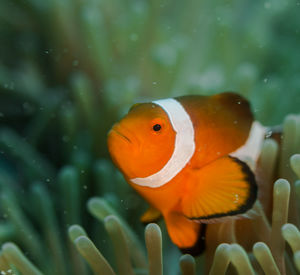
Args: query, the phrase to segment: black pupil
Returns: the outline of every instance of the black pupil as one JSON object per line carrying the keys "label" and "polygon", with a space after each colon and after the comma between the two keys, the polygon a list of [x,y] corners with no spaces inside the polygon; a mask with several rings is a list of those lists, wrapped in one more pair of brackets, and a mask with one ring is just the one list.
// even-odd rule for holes
{"label": "black pupil", "polygon": [[154,132],[155,131],[159,131],[161,129],[161,125],[159,124],[155,124],[153,127]]}

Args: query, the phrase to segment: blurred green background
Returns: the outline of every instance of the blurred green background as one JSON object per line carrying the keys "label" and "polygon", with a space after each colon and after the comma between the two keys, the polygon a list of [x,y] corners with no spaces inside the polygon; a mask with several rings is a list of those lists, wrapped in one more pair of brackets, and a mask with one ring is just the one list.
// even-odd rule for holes
{"label": "blurred green background", "polygon": [[[280,124],[286,114],[300,112],[300,16],[300,0],[245,0],[203,0],[199,1],[155,0],[0,0],[0,180],[2,197],[11,194],[22,213],[21,218],[32,224],[32,231],[43,240],[42,225],[45,220],[35,209],[38,204],[32,197],[45,191],[52,205],[58,229],[64,239],[65,230],[71,223],[81,223],[94,236],[98,236],[98,244],[107,248],[106,237],[100,237],[95,233],[100,225],[94,225],[85,209],[86,200],[92,196],[105,196],[141,235],[143,229],[138,220],[144,204],[126,184],[111,165],[106,148],[106,135],[110,127],[135,103],[159,98],[189,94],[212,94],[230,90],[241,93],[250,100],[256,117],[266,125]],[[18,242],[27,251],[28,247],[15,223],[20,217],[11,217],[6,209],[13,206],[1,203],[2,222],[6,229],[0,237],[1,242],[8,239]],[[67,218],[66,207],[75,215]],[[41,264],[43,260],[36,260],[31,251],[32,258]]]}

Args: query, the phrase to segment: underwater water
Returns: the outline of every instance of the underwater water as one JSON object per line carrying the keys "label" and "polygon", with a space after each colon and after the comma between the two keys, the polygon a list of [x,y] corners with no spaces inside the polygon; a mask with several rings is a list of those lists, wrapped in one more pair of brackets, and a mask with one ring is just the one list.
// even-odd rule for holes
{"label": "underwater water", "polygon": [[[0,270],[4,274],[116,274],[169,274],[224,274],[228,266],[227,274],[297,274],[300,269],[299,197],[300,159],[300,50],[300,2],[296,0],[239,1],[235,0],[170,1],[154,0],[0,0]],[[170,240],[163,221],[145,228],[139,220],[148,205],[126,182],[110,160],[107,148],[107,134],[112,125],[122,117],[134,103],[182,95],[210,95],[224,91],[236,91],[248,99],[256,119],[266,125],[283,125],[283,135],[280,146],[271,140],[264,143],[257,172],[269,188],[263,205],[256,206],[261,215],[248,223],[234,222],[208,225],[206,253],[195,259],[188,255],[183,256]]]}

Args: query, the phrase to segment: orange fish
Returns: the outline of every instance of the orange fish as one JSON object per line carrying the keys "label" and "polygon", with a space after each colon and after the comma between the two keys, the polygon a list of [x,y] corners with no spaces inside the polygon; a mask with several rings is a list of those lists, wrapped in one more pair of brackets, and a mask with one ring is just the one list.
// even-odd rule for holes
{"label": "orange fish", "polygon": [[266,129],[253,119],[249,104],[245,99],[234,93],[224,93],[213,96],[185,96],[159,100],[148,103],[135,104],[124,118],[113,126],[108,135],[108,148],[113,161],[123,174],[127,182],[143,197],[150,203],[150,209],[140,218],[145,223],[157,220],[160,216],[164,218],[170,238],[183,252],[195,254],[199,252],[199,244],[205,223],[215,222],[225,218],[243,214],[251,209],[257,197],[257,186],[254,174],[245,161],[252,165],[256,163],[265,134]]}

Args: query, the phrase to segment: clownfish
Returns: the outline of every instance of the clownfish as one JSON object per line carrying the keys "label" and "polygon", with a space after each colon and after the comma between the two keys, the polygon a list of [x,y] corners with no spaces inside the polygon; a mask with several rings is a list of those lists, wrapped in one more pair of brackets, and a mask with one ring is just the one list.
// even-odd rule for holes
{"label": "clownfish", "polygon": [[210,96],[191,95],[158,100],[147,103],[139,103],[132,106],[127,115],[114,125],[108,134],[108,149],[114,163],[122,173],[129,184],[150,204],[150,208],[140,219],[145,223],[155,221],[162,216],[165,221],[168,233],[172,241],[176,245],[185,253],[199,254],[199,244],[206,223],[217,222],[225,218],[243,214],[252,208],[257,198],[258,187],[253,171],[266,133],[266,128],[254,120],[248,101],[239,95],[231,92]]}

